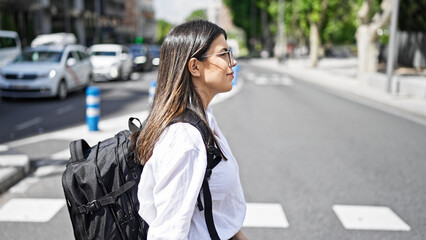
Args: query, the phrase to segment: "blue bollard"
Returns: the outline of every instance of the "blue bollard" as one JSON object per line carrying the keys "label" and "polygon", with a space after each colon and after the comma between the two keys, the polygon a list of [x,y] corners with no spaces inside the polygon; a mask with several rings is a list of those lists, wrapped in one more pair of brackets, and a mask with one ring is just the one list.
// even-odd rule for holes
{"label": "blue bollard", "polygon": [[232,82],[232,84],[234,87],[237,83],[239,76],[240,67],[238,63],[237,65],[232,68],[234,72],[234,78]]}
{"label": "blue bollard", "polygon": [[154,80],[151,80],[149,90],[149,103],[152,103],[154,97],[156,86],[156,79],[152,79]]}
{"label": "blue bollard", "polygon": [[98,131],[98,125],[100,117],[100,91],[99,87],[91,86],[90,86],[86,88],[86,124],[88,125],[89,131]]}

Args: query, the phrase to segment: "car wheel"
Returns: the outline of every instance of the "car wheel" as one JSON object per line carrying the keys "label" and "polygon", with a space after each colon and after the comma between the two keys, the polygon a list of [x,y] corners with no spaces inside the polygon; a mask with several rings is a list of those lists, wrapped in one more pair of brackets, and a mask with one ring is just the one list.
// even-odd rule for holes
{"label": "car wheel", "polygon": [[131,71],[125,72],[124,68],[123,70],[122,68],[121,75],[121,80],[126,81],[130,79]]}
{"label": "car wheel", "polygon": [[61,100],[65,99],[66,98],[68,93],[68,89],[66,84],[64,80],[62,80],[59,84],[57,94],[57,98]]}
{"label": "car wheel", "polygon": [[88,78],[88,82],[87,85],[89,86],[94,84],[94,79],[92,74],[89,74]]}

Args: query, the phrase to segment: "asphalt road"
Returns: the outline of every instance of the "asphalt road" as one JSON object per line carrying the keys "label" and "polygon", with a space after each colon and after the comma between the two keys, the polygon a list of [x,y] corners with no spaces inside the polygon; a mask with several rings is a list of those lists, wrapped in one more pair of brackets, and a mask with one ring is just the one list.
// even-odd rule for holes
{"label": "asphalt road", "polygon": [[[278,224],[274,227],[258,224],[255,220],[265,220],[262,211],[250,219],[255,221],[253,226],[243,228],[250,239],[284,239],[301,240],[384,239],[389,240],[410,239],[426,239],[426,212],[424,208],[426,197],[424,186],[426,179],[426,127],[397,116],[338,97],[307,84],[276,73],[252,66],[240,61],[244,84],[236,95],[212,107],[222,131],[227,138],[240,166],[240,175],[246,199],[250,207],[275,205],[282,209],[288,224]],[[67,208],[60,208],[48,222],[17,222],[0,221],[0,239],[73,239]],[[345,218],[336,214],[342,206],[363,206],[385,208],[395,214],[384,219],[391,219],[395,216],[402,222],[394,228],[361,230],[343,224]],[[64,166],[54,166],[35,178],[39,179],[30,187],[0,195],[0,208],[13,198],[36,198],[63,199],[60,177]],[[380,218],[369,221],[370,215],[350,215],[352,222],[368,224],[380,223],[384,218]],[[129,111],[138,111],[147,102],[135,100]],[[272,222],[277,211],[265,217]],[[122,105],[116,105],[117,113],[124,110]],[[126,94],[119,91],[114,94]],[[110,104],[114,103],[112,95]]]}
{"label": "asphalt road", "polygon": [[[86,97],[84,91],[72,92],[66,99],[61,101],[55,98],[37,99],[24,99],[0,100],[0,143],[2,143],[57,130],[67,127],[83,124],[85,123],[85,111]],[[147,89],[150,81],[156,77],[156,71],[139,74],[134,74],[131,81],[125,81],[97,82],[93,84],[101,89],[101,118],[108,118],[131,112],[137,109],[142,110],[146,109],[145,101],[148,97]]]}

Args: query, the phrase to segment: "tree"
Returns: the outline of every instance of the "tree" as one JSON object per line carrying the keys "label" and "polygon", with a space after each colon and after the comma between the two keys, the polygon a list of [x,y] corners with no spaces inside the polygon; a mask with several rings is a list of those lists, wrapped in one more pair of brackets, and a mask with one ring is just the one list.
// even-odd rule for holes
{"label": "tree", "polygon": [[191,13],[185,20],[185,21],[189,21],[195,19],[200,19],[207,20],[206,10],[202,9],[198,9],[200,10],[196,10]]}
{"label": "tree", "polygon": [[[257,3],[263,1],[261,0],[223,0],[223,2],[230,10],[232,16],[233,22],[236,26],[242,29],[246,32],[246,42],[250,43],[250,51],[254,51],[255,39],[258,38],[257,34],[260,28],[259,23],[258,8]],[[265,1],[270,1],[268,0],[263,0]]]}
{"label": "tree", "polygon": [[340,44],[355,43],[356,21],[356,11],[361,0],[348,0],[344,1],[338,0],[285,0],[285,11],[283,20],[278,20],[278,0],[224,0],[224,3],[230,8],[235,25],[240,27],[247,32],[248,39],[254,35],[257,39],[261,39],[264,47],[269,45],[268,40],[275,39],[278,21],[285,21],[285,33],[288,39],[293,40],[300,44],[305,44],[309,41],[312,64],[315,67],[318,63],[320,46],[324,43],[332,44],[330,43]]}
{"label": "tree", "polygon": [[376,62],[378,51],[375,43],[378,36],[377,31],[388,23],[391,15],[391,0],[383,0],[381,3],[381,12],[376,12],[371,19],[371,10],[374,4],[373,0],[364,0],[361,7],[358,12],[358,20],[360,24],[357,30],[356,35],[358,55],[358,72],[376,72],[377,69]]}
{"label": "tree", "polygon": [[169,31],[172,29],[173,25],[170,23],[164,20],[157,20],[157,27],[156,42],[160,45],[161,45]]}

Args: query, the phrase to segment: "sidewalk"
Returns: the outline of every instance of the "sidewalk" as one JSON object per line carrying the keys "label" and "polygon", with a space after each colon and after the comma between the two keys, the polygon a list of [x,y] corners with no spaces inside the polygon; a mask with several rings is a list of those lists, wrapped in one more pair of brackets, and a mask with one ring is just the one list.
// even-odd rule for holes
{"label": "sidewalk", "polygon": [[[426,125],[426,76],[413,76],[399,75],[395,76],[394,92],[398,89],[398,93],[389,94],[385,90],[387,77],[383,74],[369,74],[357,75],[356,59],[350,58],[348,59],[321,59],[318,68],[310,68],[308,59],[289,60],[280,65],[275,59],[250,59],[249,62],[259,66],[286,74],[295,79],[306,81],[334,92],[348,98],[370,105],[375,104],[388,108],[389,112],[393,112],[420,123]],[[93,132],[88,131],[87,125],[83,125],[19,140],[0,145],[0,193],[5,191],[27,175],[30,170],[30,156],[15,150],[23,147],[42,143],[59,142],[66,144],[79,138],[84,138],[91,146],[104,139],[111,137],[121,130],[128,128],[127,121],[129,117],[145,118],[149,114],[145,111],[109,119],[102,119],[99,124],[99,131]],[[61,151],[55,152],[44,159],[48,165],[57,161],[61,164],[70,157],[68,146],[64,145]],[[212,104],[219,102],[238,92],[243,81],[239,80],[237,86],[229,93],[221,94],[215,98]]]}
{"label": "sidewalk", "polygon": [[322,87],[349,98],[356,98],[360,101],[368,101],[373,104],[389,107],[390,111],[398,112],[404,115],[409,115],[424,123],[426,122],[426,76],[418,75],[394,75],[393,80],[392,93],[386,93],[387,78],[385,74],[376,73],[370,74],[357,74],[357,58],[349,58],[343,59],[339,58],[321,59],[317,68],[310,67],[309,59],[305,59],[289,60],[281,64],[271,57],[270,59],[251,59],[250,62],[256,65],[286,74],[295,79],[302,80]]}

